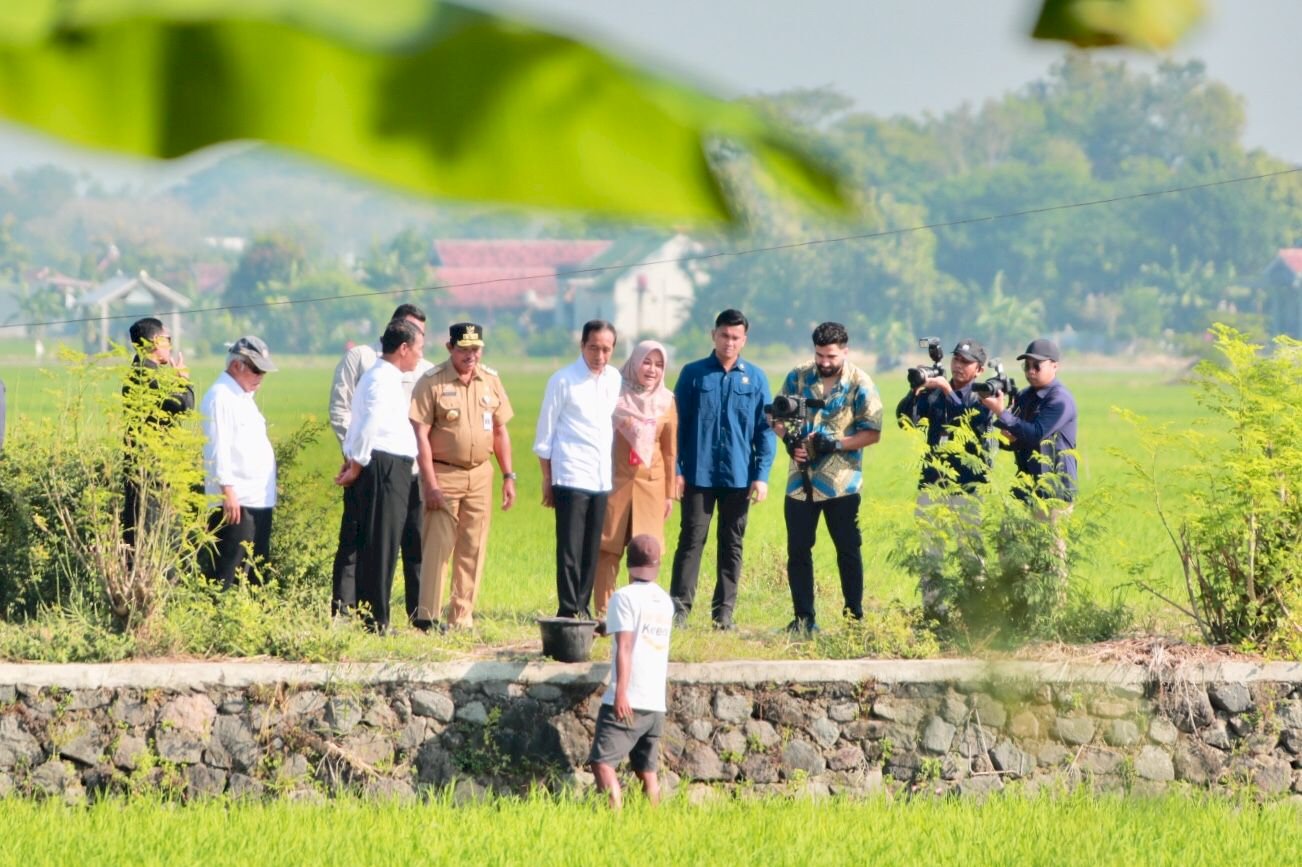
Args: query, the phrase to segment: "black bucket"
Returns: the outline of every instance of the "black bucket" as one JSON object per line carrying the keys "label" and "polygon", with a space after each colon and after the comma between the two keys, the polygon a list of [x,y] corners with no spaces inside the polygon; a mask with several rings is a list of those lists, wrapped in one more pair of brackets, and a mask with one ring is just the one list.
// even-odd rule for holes
{"label": "black bucket", "polygon": [[589,662],[597,621],[593,620],[555,617],[543,617],[537,619],[541,632],[543,655],[561,662]]}

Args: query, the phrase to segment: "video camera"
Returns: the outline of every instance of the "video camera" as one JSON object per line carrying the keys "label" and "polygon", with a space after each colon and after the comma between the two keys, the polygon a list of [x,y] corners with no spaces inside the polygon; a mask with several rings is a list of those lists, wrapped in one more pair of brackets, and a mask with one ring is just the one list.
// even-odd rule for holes
{"label": "video camera", "polygon": [[[827,403],[821,399],[779,394],[774,396],[772,403],[763,407],[764,412],[775,421],[784,423],[785,432],[783,436],[783,442],[789,455],[794,456],[795,449],[800,446],[806,438],[801,435],[801,428],[814,412],[825,407]],[[809,451],[814,451],[808,448],[809,444],[805,444]]]}
{"label": "video camera", "polygon": [[925,365],[909,368],[906,375],[910,388],[916,389],[922,386],[926,379],[933,377],[945,377],[945,372],[939,363],[945,358],[940,339],[936,337],[927,337],[918,339],[918,345],[926,349],[933,364],[929,366]]}
{"label": "video camera", "polygon": [[763,411],[777,421],[790,421],[794,420],[805,421],[809,415],[811,410],[816,410],[824,408],[826,404],[824,400],[799,396],[775,395],[772,403],[763,407]]}
{"label": "video camera", "polygon": [[990,362],[994,369],[994,375],[983,381],[973,383],[972,388],[973,393],[982,398],[993,396],[999,396],[1004,394],[1013,395],[1017,394],[1017,383],[1011,376],[1007,376],[1001,360],[997,358]]}
{"label": "video camera", "polygon": [[836,440],[821,433],[808,437],[802,436],[802,428],[817,410],[825,408],[826,400],[788,395],[775,395],[772,403],[763,407],[764,412],[776,422],[784,423],[783,443],[789,455],[794,459],[796,449],[803,445],[809,457],[805,462],[796,462],[802,476],[802,485],[808,498],[812,501],[813,495],[810,461],[836,450]]}

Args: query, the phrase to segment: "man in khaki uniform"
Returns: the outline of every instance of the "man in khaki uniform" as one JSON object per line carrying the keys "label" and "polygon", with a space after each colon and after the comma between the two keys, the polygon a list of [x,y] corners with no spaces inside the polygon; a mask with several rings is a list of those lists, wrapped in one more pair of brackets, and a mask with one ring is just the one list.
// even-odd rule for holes
{"label": "man in khaki uniform", "polygon": [[496,371],[480,364],[484,344],[482,330],[478,324],[462,322],[450,326],[449,359],[425,373],[413,388],[410,417],[416,433],[424,515],[422,531],[422,561],[419,598],[412,623],[425,631],[439,624],[448,562],[452,560],[452,592],[445,622],[449,627],[470,628],[484,563],[485,544],[490,526],[493,476],[489,455],[495,455],[503,476],[502,509],[509,509],[514,502],[516,474],[512,471],[511,445],[506,426],[514,413]]}

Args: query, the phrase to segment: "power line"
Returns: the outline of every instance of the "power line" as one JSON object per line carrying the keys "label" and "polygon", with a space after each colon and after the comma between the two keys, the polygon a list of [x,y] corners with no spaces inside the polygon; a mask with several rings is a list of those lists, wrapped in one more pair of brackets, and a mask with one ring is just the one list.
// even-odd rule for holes
{"label": "power line", "polygon": [[[623,270],[636,266],[682,264],[863,240],[872,240],[924,231],[971,225],[1176,194],[1281,177],[1302,172],[1301,166],[1264,173],[1083,201],[1045,206],[1001,213],[853,234],[686,256],[581,268],[569,270],[410,288],[375,291],[193,308],[175,311],[181,315],[261,309],[381,296],[410,294],[441,289],[474,287],[526,280],[583,276]],[[37,322],[11,323],[9,327],[37,327],[135,319],[137,314],[114,314]]]}

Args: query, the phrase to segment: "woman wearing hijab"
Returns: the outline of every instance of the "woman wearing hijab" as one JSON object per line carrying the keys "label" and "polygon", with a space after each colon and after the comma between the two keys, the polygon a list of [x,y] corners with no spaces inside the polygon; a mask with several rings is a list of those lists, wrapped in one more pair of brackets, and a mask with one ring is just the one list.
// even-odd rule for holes
{"label": "woman wearing hijab", "polygon": [[614,591],[621,558],[630,538],[643,534],[652,535],[664,548],[664,525],[672,507],[675,479],[677,413],[672,392],[664,384],[667,351],[659,342],[647,340],[639,343],[621,369],[623,380],[621,391],[613,416],[613,489],[608,499],[594,584],[594,609],[601,618]]}

